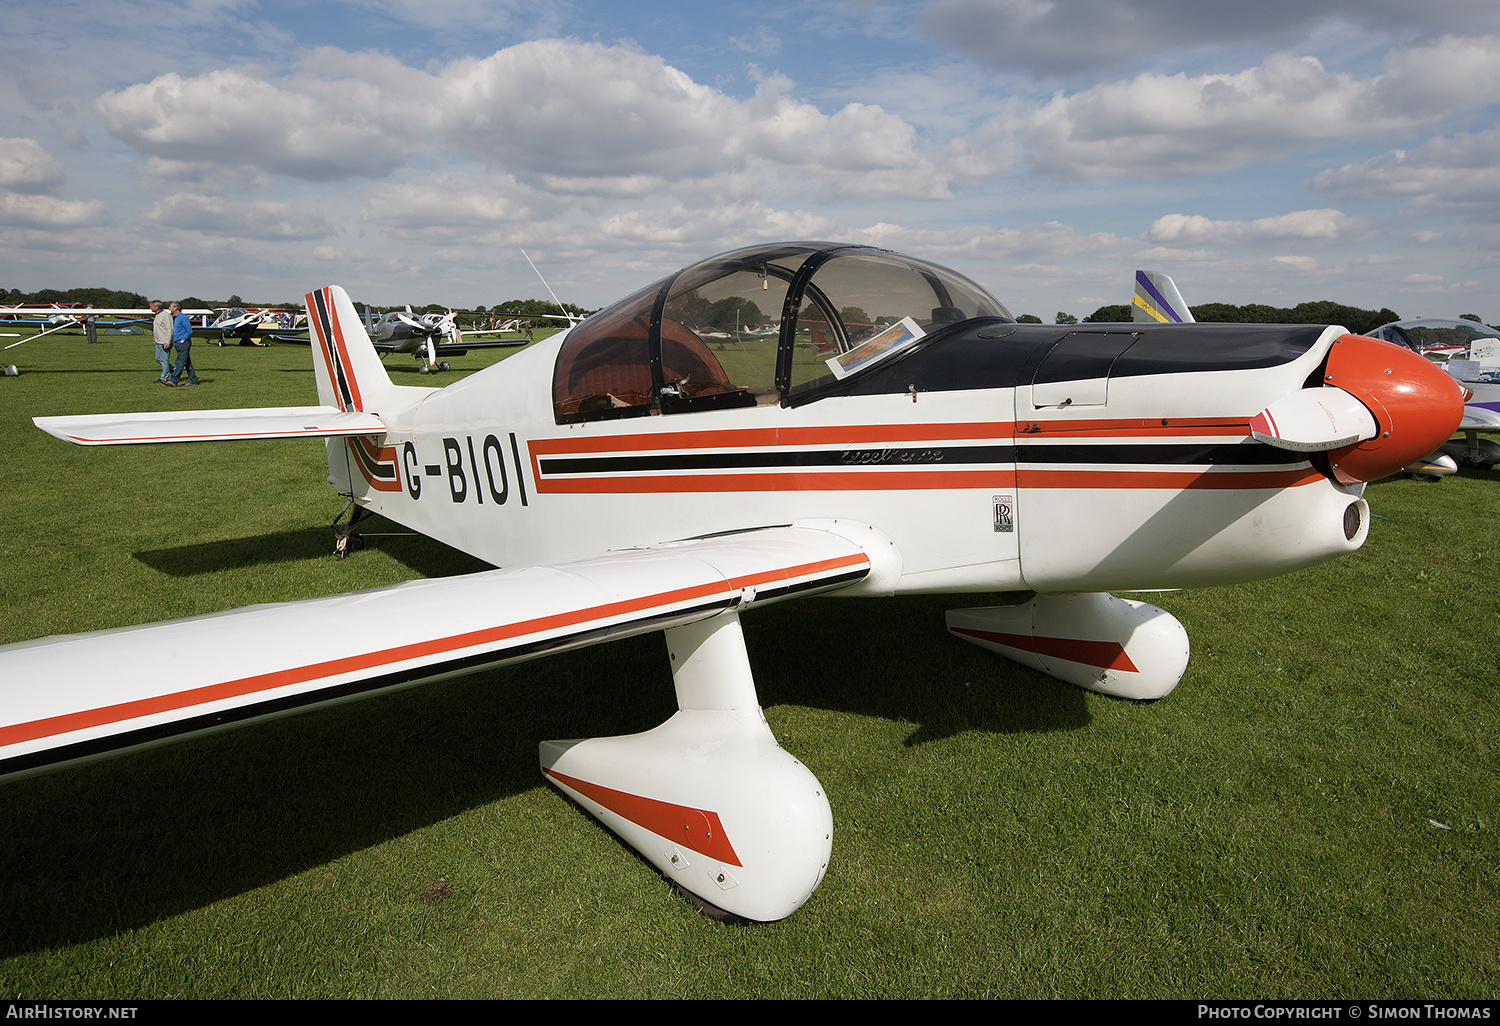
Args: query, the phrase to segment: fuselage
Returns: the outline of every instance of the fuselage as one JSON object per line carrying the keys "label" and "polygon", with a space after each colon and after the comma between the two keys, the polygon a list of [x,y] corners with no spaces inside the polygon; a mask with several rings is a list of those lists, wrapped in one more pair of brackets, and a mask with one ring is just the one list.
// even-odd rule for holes
{"label": "fuselage", "polygon": [[1092,591],[1189,587],[1268,577],[1359,548],[1368,530],[1361,486],[1340,485],[1316,465],[1316,457],[1258,443],[1249,434],[1250,417],[1315,376],[1340,328],[1174,325],[1034,326],[982,319],[967,322],[901,358],[797,401],[561,423],[553,385],[566,332],[442,390],[394,389],[390,409],[375,409],[390,429],[380,442],[329,439],[330,481],[368,508],[499,566],[524,565],[728,531],[813,520],[837,520],[867,526],[890,540],[900,557],[899,591]]}

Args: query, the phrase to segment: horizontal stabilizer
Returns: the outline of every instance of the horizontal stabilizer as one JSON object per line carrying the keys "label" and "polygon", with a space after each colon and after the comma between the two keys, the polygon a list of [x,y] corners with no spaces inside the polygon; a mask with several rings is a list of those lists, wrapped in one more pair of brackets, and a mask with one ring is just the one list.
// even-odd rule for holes
{"label": "horizontal stabilizer", "polygon": [[1364,403],[1344,389],[1333,387],[1305,388],[1282,397],[1251,419],[1250,426],[1253,438],[1278,448],[1294,451],[1326,451],[1375,437],[1379,429],[1376,420]]}
{"label": "horizontal stabilizer", "polygon": [[56,437],[81,445],[114,445],[245,440],[297,437],[334,437],[384,434],[386,425],[374,414],[341,411],[330,406],[295,407],[41,417],[32,418],[36,426]]}
{"label": "horizontal stabilizer", "polygon": [[0,646],[0,776],[24,774],[510,662],[693,622],[744,605],[846,586],[865,579],[871,563],[859,546],[824,530],[782,527],[609,553],[587,560],[421,581],[327,598],[259,606],[183,620]]}

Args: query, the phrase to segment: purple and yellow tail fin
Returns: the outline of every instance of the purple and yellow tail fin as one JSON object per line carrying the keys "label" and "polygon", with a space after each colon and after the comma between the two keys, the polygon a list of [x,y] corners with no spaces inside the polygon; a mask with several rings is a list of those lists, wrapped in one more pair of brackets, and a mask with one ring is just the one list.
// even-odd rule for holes
{"label": "purple and yellow tail fin", "polygon": [[1195,319],[1189,307],[1183,299],[1171,277],[1160,272],[1137,270],[1135,292],[1132,302],[1132,320],[1138,322],[1179,323],[1193,323]]}

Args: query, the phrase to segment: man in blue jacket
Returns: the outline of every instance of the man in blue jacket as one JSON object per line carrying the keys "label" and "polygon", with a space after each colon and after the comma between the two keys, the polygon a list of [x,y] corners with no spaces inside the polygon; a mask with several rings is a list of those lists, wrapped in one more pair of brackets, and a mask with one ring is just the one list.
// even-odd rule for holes
{"label": "man in blue jacket", "polygon": [[177,357],[168,384],[175,386],[179,384],[182,373],[185,367],[188,375],[187,385],[198,385],[198,379],[190,357],[190,351],[192,332],[190,320],[182,311],[180,303],[173,301],[170,306],[173,319],[173,346]]}

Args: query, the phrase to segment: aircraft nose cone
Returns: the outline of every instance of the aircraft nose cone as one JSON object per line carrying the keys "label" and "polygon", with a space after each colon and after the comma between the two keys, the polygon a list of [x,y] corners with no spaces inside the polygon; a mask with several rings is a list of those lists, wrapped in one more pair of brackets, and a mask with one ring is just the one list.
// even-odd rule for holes
{"label": "aircraft nose cone", "polygon": [[1454,434],[1463,416],[1464,398],[1462,387],[1438,365],[1403,347],[1372,338],[1351,334],[1338,338],[1331,349],[1322,384],[1343,389],[1357,397],[1376,419],[1378,430],[1374,438],[1329,451],[1334,477],[1344,484],[1373,481],[1393,473],[1433,451]]}

